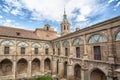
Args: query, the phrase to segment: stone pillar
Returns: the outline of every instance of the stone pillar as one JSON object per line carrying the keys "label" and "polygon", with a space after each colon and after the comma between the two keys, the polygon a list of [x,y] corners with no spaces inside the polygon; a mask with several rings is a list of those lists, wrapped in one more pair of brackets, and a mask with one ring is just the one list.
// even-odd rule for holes
{"label": "stone pillar", "polygon": [[40,69],[42,70],[40,70],[42,75],[44,75],[44,59],[41,60],[41,64]]}
{"label": "stone pillar", "polygon": [[110,64],[114,64],[114,60],[113,49],[113,44],[112,40],[113,38],[111,33],[112,33],[111,29],[108,29],[109,42],[108,40],[109,44],[108,42],[108,51],[109,49],[108,54],[108,61]]}
{"label": "stone pillar", "polygon": [[63,78],[64,70],[64,66],[62,62],[59,62],[58,67],[59,65],[58,76],[59,80],[61,80]]}
{"label": "stone pillar", "polygon": [[32,61],[30,59],[28,62],[28,68],[27,73],[28,71],[28,76],[26,77],[30,77],[28,78],[32,77],[32,71],[31,73],[32,68],[31,70],[32,65]]}
{"label": "stone pillar", "polygon": [[70,64],[68,64],[67,67],[67,80],[74,80],[74,73],[73,66]]}
{"label": "stone pillar", "polygon": [[113,79],[115,75],[114,71],[115,67],[114,63],[115,65],[114,56],[113,52],[114,54],[113,49],[114,44],[113,46],[113,40],[112,33],[111,29],[108,29],[108,37],[109,35],[108,40],[108,63],[110,64],[108,72],[108,76],[107,79],[109,80],[113,80]]}
{"label": "stone pillar", "polygon": [[88,60],[88,56],[87,49],[87,44],[86,35],[84,35],[84,53],[83,58],[84,60]]}
{"label": "stone pillar", "polygon": [[55,77],[57,73],[56,74],[57,70],[56,72],[57,66],[57,61],[54,59],[53,58],[52,65],[52,75]]}
{"label": "stone pillar", "polygon": [[69,40],[70,47],[69,48],[69,57],[72,58],[73,58],[74,48],[73,50],[74,47],[72,45],[72,40]]}
{"label": "stone pillar", "polygon": [[65,55],[62,45],[63,47],[62,42],[63,41],[60,41],[61,46],[60,47],[60,56],[65,56]]}
{"label": "stone pillar", "polygon": [[16,80],[17,73],[16,72],[17,68],[16,70],[16,64],[17,64],[15,60],[14,59],[13,66],[12,70],[13,69],[14,80]]}

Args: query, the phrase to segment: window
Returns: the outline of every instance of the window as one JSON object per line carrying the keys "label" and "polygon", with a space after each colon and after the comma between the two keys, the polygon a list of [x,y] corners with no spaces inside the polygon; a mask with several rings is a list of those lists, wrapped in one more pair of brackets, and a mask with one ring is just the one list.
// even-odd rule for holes
{"label": "window", "polygon": [[4,54],[9,54],[9,47],[4,47]]}
{"label": "window", "polygon": [[94,60],[101,60],[101,51],[100,46],[94,46]]}
{"label": "window", "polygon": [[75,38],[77,39],[74,39],[73,44],[73,46],[78,46],[82,44],[83,44],[83,40],[79,38]]}
{"label": "window", "polygon": [[38,48],[34,48],[34,53],[37,54],[38,54]]}
{"label": "window", "polygon": [[66,27],[64,24],[64,29],[65,31]]}
{"label": "window", "polygon": [[65,48],[65,56],[68,56],[68,48]]}
{"label": "window", "polygon": [[96,34],[92,36],[91,36],[88,42],[89,43],[96,43],[107,42],[107,39],[104,35]]}
{"label": "window", "polygon": [[60,55],[60,49],[58,47],[58,55]]}
{"label": "window", "polygon": [[55,53],[55,49],[53,47],[53,56]]}
{"label": "window", "polygon": [[25,47],[21,47],[21,54],[25,54]]}
{"label": "window", "polygon": [[80,58],[80,47],[76,47],[76,57],[79,58]]}
{"label": "window", "polygon": [[49,27],[47,27],[47,32],[49,29]]}
{"label": "window", "polygon": [[45,54],[48,54],[48,48],[45,49]]}

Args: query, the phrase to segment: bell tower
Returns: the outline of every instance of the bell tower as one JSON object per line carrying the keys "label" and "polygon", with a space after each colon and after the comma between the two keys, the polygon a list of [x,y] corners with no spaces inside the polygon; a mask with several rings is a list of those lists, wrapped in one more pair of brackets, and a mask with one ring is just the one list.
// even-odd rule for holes
{"label": "bell tower", "polygon": [[67,34],[70,33],[70,23],[68,21],[65,9],[64,7],[64,11],[63,20],[61,24],[61,34],[62,36]]}

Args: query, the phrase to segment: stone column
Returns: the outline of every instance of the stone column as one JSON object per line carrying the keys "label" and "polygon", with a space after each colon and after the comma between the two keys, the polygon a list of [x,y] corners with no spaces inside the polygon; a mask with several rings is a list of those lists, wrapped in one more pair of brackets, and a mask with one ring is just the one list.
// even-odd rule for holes
{"label": "stone column", "polygon": [[87,44],[86,35],[84,35],[84,53],[83,58],[84,60],[88,60],[88,56],[87,49]]}
{"label": "stone column", "polygon": [[31,70],[32,65],[32,61],[30,59],[28,62],[28,68],[27,73],[28,71],[28,76],[26,77],[30,77],[28,78],[32,77],[32,71],[31,73],[32,68]]}
{"label": "stone column", "polygon": [[61,46],[60,47],[60,56],[65,56],[65,55],[62,45],[63,47],[62,42],[63,41],[60,41]]}
{"label": "stone column", "polygon": [[56,59],[53,59],[52,64],[52,76],[55,77],[57,73],[56,74],[57,70],[56,72],[57,68],[57,63]]}
{"label": "stone column", "polygon": [[16,80],[17,73],[16,72],[17,68],[16,70],[16,64],[17,64],[15,60],[14,59],[13,66],[12,70],[13,68],[12,72],[13,70],[14,80]]}
{"label": "stone column", "polygon": [[108,37],[109,35],[108,40],[108,63],[110,64],[108,72],[108,76],[107,79],[109,80],[113,80],[113,79],[115,75],[114,71],[115,67],[114,63],[115,65],[114,56],[113,52],[114,54],[113,49],[114,44],[113,46],[113,40],[112,33],[111,29],[108,29]]}
{"label": "stone column", "polygon": [[44,59],[42,59],[41,62],[41,67],[40,65],[41,70],[40,70],[42,75],[44,75]]}
{"label": "stone column", "polygon": [[64,70],[64,66],[62,62],[60,61],[58,65],[59,67],[58,74],[58,78],[61,80],[63,78]]}
{"label": "stone column", "polygon": [[70,64],[68,64],[67,67],[67,80],[74,80],[74,70],[72,65]]}
{"label": "stone column", "polygon": [[72,40],[69,40],[70,47],[69,48],[69,57],[72,58],[73,58],[74,49],[73,48],[72,44]]}
{"label": "stone column", "polygon": [[108,61],[110,64],[114,64],[114,60],[113,49],[113,44],[112,40],[113,38],[111,33],[112,33],[111,29],[108,29],[108,37],[109,35],[108,43],[109,41],[108,46],[108,51],[109,49],[108,54]]}

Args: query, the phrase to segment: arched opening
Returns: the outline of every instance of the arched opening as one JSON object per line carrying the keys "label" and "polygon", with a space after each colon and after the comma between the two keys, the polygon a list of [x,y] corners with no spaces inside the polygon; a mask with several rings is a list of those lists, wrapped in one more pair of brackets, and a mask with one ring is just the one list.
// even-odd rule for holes
{"label": "arched opening", "polygon": [[36,60],[35,58],[32,62],[32,72],[34,73],[35,72],[39,72],[40,70],[40,60],[36,58]]}
{"label": "arched opening", "polygon": [[92,71],[90,76],[90,80],[107,80],[107,79],[104,73],[99,69],[96,69]]}
{"label": "arched opening", "polygon": [[51,70],[51,62],[49,58],[48,58],[46,59],[45,59],[44,63],[44,67],[45,71],[47,71]]}
{"label": "arched opening", "polygon": [[75,64],[74,71],[74,79],[77,80],[81,80],[81,67],[78,63],[76,66]]}
{"label": "arched opening", "polygon": [[19,74],[26,73],[27,72],[28,62],[24,59],[20,59],[17,63],[17,73]]}
{"label": "arched opening", "polygon": [[9,59],[5,59],[1,61],[0,66],[0,75],[2,76],[11,75],[12,73],[12,65],[13,65],[11,61]]}
{"label": "arched opening", "polygon": [[59,65],[59,60],[57,60],[57,73],[58,75]]}
{"label": "arched opening", "polygon": [[64,78],[67,78],[67,62],[64,62]]}

